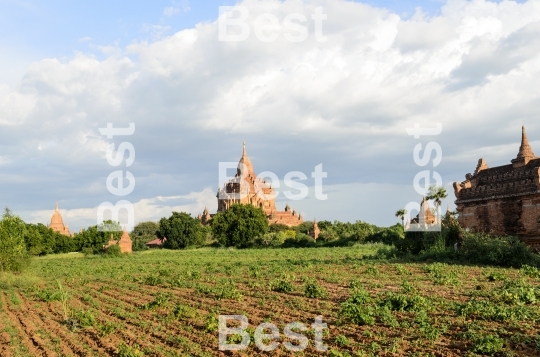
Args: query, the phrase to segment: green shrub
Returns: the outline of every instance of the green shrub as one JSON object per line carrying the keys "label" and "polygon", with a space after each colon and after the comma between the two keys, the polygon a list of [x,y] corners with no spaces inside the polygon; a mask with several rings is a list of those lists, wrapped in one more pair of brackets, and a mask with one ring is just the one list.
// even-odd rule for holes
{"label": "green shrub", "polygon": [[305,286],[305,288],[304,295],[309,298],[323,298],[327,296],[327,291],[315,281],[308,281]]}
{"label": "green shrub", "polygon": [[81,250],[81,253],[83,253],[85,257],[91,256],[94,255],[94,249],[90,247],[86,247]]}
{"label": "green shrub", "polygon": [[95,318],[93,314],[90,310],[80,310],[75,313],[75,318],[81,326],[86,327],[92,327],[95,323],[96,322]]}
{"label": "green shrub", "polygon": [[504,339],[500,338],[496,335],[487,335],[487,336],[476,338],[473,342],[473,351],[479,353],[490,355],[492,355],[503,350],[504,343],[505,343]]}
{"label": "green shrub", "polygon": [[394,311],[419,311],[425,308],[427,304],[426,300],[421,296],[415,294],[411,296],[392,292],[387,292],[379,302],[379,306],[385,306]]}
{"label": "green shrub", "polygon": [[341,304],[341,308],[338,316],[352,323],[359,325],[366,325],[371,326],[375,324],[375,311],[372,306],[358,305],[348,301]]}
{"label": "green shrub", "polygon": [[517,237],[509,236],[497,237],[485,234],[477,233],[464,233],[463,243],[459,253],[463,260],[473,263],[490,265],[514,267],[519,268],[523,265],[527,265],[535,267],[540,267],[540,257],[532,252],[528,246]]}
{"label": "green shrub", "polygon": [[280,292],[290,292],[294,290],[292,283],[287,280],[283,279],[281,279],[271,284],[271,287],[273,291]]}
{"label": "green shrub", "polygon": [[119,245],[117,244],[113,244],[107,248],[105,252],[105,256],[110,257],[121,257],[122,255],[122,253]]}
{"label": "green shrub", "polygon": [[540,278],[540,271],[538,268],[530,266],[525,264],[525,265],[522,266],[520,270],[520,273],[526,276],[533,278]]}
{"label": "green shrub", "polygon": [[25,268],[30,264],[30,256],[26,250],[25,235],[27,231],[25,223],[18,217],[12,215],[10,210],[6,208],[6,210],[0,222],[0,272],[5,271],[19,272]]}
{"label": "green shrub", "polygon": [[130,346],[122,342],[116,351],[119,357],[140,357],[145,356],[143,352],[137,344],[132,344],[134,345]]}

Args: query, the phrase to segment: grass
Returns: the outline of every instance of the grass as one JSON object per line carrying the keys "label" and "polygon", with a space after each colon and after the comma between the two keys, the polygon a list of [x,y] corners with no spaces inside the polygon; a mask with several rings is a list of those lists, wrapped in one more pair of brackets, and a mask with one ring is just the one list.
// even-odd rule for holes
{"label": "grass", "polygon": [[[536,356],[540,354],[540,292],[537,268],[506,269],[487,267],[379,261],[363,258],[373,254],[381,245],[358,245],[345,248],[307,248],[242,250],[209,248],[183,251],[152,250],[121,258],[83,257],[82,253],[35,258],[32,265],[23,275],[0,274],[0,284],[5,290],[4,301],[14,315],[28,309],[44,319],[35,321],[36,328],[46,328],[41,321],[52,321],[59,316],[64,319],[64,301],[67,309],[66,317],[77,321],[77,328],[70,332],[69,326],[63,325],[64,333],[56,336],[52,329],[47,338],[50,346],[61,344],[66,349],[83,341],[99,341],[111,355],[141,356],[146,354],[208,356],[217,354],[218,315],[245,315],[249,320],[249,331],[253,332],[259,323],[268,322],[275,324],[281,332],[279,354],[287,355],[282,343],[288,340],[282,333],[287,324],[297,321],[309,328],[303,333],[311,341],[303,356],[317,356],[313,343],[314,331],[310,326],[316,316],[321,316],[329,328],[324,331],[324,342],[329,348],[328,356],[445,355],[456,353],[456,348],[463,354]],[[12,323],[10,333],[14,339],[25,332]],[[246,351],[247,356],[259,352],[253,344]]]}

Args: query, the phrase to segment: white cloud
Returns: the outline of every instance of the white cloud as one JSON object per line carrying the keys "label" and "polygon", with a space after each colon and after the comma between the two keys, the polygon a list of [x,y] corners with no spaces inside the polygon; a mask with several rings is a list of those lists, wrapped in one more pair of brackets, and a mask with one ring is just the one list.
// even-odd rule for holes
{"label": "white cloud", "polygon": [[[160,196],[141,200],[133,203],[136,224],[143,221],[159,221],[160,218],[170,216],[172,212],[187,212],[195,217],[204,210],[205,207],[212,211],[217,210],[217,203],[215,199],[215,192],[210,188],[206,188],[202,191],[198,192],[192,192],[186,195],[173,196],[167,197]],[[71,228],[71,232],[77,231],[82,228],[97,224],[97,206],[92,208],[64,209],[59,209],[65,223]],[[54,209],[46,209],[37,211],[26,211],[18,212],[22,218],[31,223],[41,223],[47,225],[50,221]],[[120,220],[125,219],[125,212],[120,212]],[[110,215],[106,211],[105,219],[111,219]]]}
{"label": "white cloud", "polygon": [[188,0],[183,0],[179,2],[172,1],[172,6],[167,7],[163,10],[163,14],[166,16],[173,16],[180,13],[181,12],[187,12],[191,10]]}
{"label": "white cloud", "polygon": [[[39,191],[47,202],[63,194],[71,207],[96,207],[107,195],[104,180],[111,171],[103,155],[110,141],[99,135],[96,129],[110,122],[120,127],[135,121],[137,133],[128,139],[138,150],[133,170],[138,184],[133,196],[141,212],[155,218],[178,206],[188,210],[201,209],[198,203],[174,205],[147,197],[185,196],[192,191],[200,191],[217,181],[217,162],[236,159],[242,138],[250,143],[257,168],[283,172],[323,162],[329,169],[329,185],[353,184],[358,190],[372,190],[367,184],[390,185],[409,187],[418,168],[413,164],[412,149],[417,142],[404,132],[416,122],[428,125],[435,121],[443,122],[443,134],[436,138],[443,148],[445,158],[439,169],[445,181],[456,180],[472,170],[481,156],[489,163],[508,162],[517,151],[521,123],[527,125],[531,141],[540,139],[538,83],[540,79],[540,3],[534,0],[523,3],[450,0],[438,15],[430,17],[420,11],[407,20],[387,10],[355,2],[340,0],[316,0],[309,2],[290,0],[246,0],[237,2],[250,10],[249,24],[253,27],[256,16],[269,11],[281,21],[290,13],[304,13],[310,36],[305,42],[291,43],[281,35],[274,43],[260,42],[253,33],[246,42],[218,42],[218,21],[202,23],[166,37],[167,27],[145,27],[153,41],[135,41],[125,48],[114,46],[93,47],[100,54],[77,53],[70,59],[49,58],[33,63],[18,86],[0,86],[0,139],[6,174],[1,181],[13,185],[29,174],[14,163],[34,165],[51,181],[50,192]],[[367,215],[371,213],[353,208],[358,199],[353,195],[341,195],[341,201],[317,207],[317,218],[324,219],[324,209],[336,218]],[[326,42],[316,41],[311,16],[320,5],[329,18],[322,24]],[[390,195],[380,197],[379,218],[403,205]],[[183,8],[181,3],[172,3],[170,13]],[[14,195],[7,197],[7,205],[17,202]],[[392,216],[380,221],[393,222]],[[306,217],[312,207],[305,206]]]}

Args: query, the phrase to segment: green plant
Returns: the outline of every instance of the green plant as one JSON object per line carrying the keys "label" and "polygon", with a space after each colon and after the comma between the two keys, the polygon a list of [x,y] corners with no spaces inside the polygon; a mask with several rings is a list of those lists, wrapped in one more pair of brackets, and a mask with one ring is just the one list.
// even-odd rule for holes
{"label": "green plant", "polygon": [[379,306],[387,306],[390,310],[401,311],[419,311],[424,308],[427,304],[426,300],[421,296],[415,294],[411,296],[396,293],[388,292],[382,298],[379,302]]}
{"label": "green plant", "polygon": [[46,302],[56,301],[60,301],[61,299],[60,292],[52,292],[48,290],[38,290],[35,294],[36,297],[40,300]]}
{"label": "green plant", "polygon": [[172,312],[173,316],[178,319],[189,318],[194,318],[196,314],[196,310],[193,308],[187,305],[177,303]]}
{"label": "green plant", "polygon": [[116,257],[121,257],[122,255],[122,253],[119,245],[117,244],[113,244],[106,248],[105,252],[105,256],[113,258]]}
{"label": "green plant", "polygon": [[140,357],[145,356],[143,352],[137,344],[133,344],[132,347],[124,343],[126,342],[121,342],[116,352],[117,353],[119,357]]}
{"label": "green plant", "polygon": [[103,337],[111,334],[115,332],[117,327],[115,323],[108,321],[103,324],[99,324],[97,327],[100,336]]}
{"label": "green plant", "polygon": [[64,321],[69,321],[67,320],[71,317],[72,313],[69,306],[69,295],[68,291],[64,289],[60,281],[56,280],[59,291],[58,293],[59,299],[60,300],[62,304],[63,316]]}
{"label": "green plant", "polygon": [[80,310],[76,312],[75,312],[74,316],[78,323],[79,324],[84,327],[92,327],[95,323],[95,318],[93,314],[90,310]]}
{"label": "green plant", "polygon": [[271,287],[273,291],[280,292],[290,292],[294,290],[292,283],[289,281],[284,279],[280,279],[271,284]]}
{"label": "green plant", "polygon": [[217,313],[213,312],[211,312],[207,315],[205,325],[205,331],[208,332],[214,332],[218,330],[219,325],[219,321],[217,317]]}
{"label": "green plant", "polygon": [[372,306],[364,306],[358,305],[348,301],[347,301],[340,305],[342,306],[339,312],[339,317],[359,325],[366,325],[370,326],[375,324],[375,317],[374,319],[375,311]]}
{"label": "green plant", "polygon": [[488,281],[498,281],[505,280],[506,278],[506,277],[503,273],[496,271],[492,271],[488,273],[487,276]]}
{"label": "green plant", "polygon": [[323,298],[327,296],[327,291],[315,281],[314,280],[312,281],[308,281],[305,286],[304,295],[309,298]]}
{"label": "green plant", "polygon": [[504,343],[505,343],[504,339],[500,338],[496,335],[490,335],[485,336],[476,338],[473,342],[473,351],[479,353],[485,354],[492,355],[503,350]]}
{"label": "green plant", "polygon": [[342,335],[337,335],[335,339],[336,344],[337,344],[341,346],[348,346],[351,342],[346,336]]}
{"label": "green plant", "polygon": [[527,265],[523,265],[520,270],[520,273],[526,276],[533,278],[540,278],[540,271],[538,268],[531,266]]}

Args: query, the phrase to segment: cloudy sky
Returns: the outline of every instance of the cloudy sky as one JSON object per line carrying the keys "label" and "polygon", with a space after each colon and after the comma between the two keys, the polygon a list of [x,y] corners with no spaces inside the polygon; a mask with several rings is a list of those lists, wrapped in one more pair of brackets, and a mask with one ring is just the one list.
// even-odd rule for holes
{"label": "cloudy sky", "polygon": [[[136,221],[157,220],[176,210],[196,214],[206,207],[215,212],[219,162],[239,160],[244,139],[256,172],[272,171],[282,180],[290,170],[306,174],[310,195],[304,200],[288,202],[308,219],[362,220],[381,225],[396,224],[395,211],[422,197],[413,189],[414,176],[425,169],[439,173],[450,196],[442,206],[454,208],[452,182],[463,180],[466,173],[474,171],[479,158],[484,157],[490,167],[509,163],[518,153],[521,125],[526,125],[533,150],[540,154],[540,1],[412,1],[279,0],[69,1],[0,0],[0,205],[7,206],[28,221],[47,223],[57,201],[72,231],[96,223],[96,208],[103,202],[129,201],[134,204]],[[252,31],[244,41],[219,41],[219,6],[223,5],[244,7],[248,15],[244,22]],[[127,170],[136,178],[134,191],[119,198],[107,190],[106,179],[115,170]],[[133,165],[110,166],[106,158],[108,145],[131,142],[136,152]],[[434,168],[433,161],[418,167],[413,158],[414,146],[421,142],[423,149],[431,140],[442,147],[442,162]],[[328,200],[316,200],[311,173],[320,163],[327,174],[322,186]],[[119,128],[135,123],[134,135],[108,139],[98,131],[109,123]],[[425,128],[442,124],[441,135],[415,138],[406,133],[416,123]],[[326,17],[319,37],[312,16],[319,6]],[[299,26],[304,26],[305,41],[290,42],[290,36],[300,37]],[[257,38],[259,32],[266,36],[276,34],[277,39],[268,43]],[[290,29],[285,20],[292,13],[297,29]],[[287,200],[282,191],[276,200],[282,210]],[[227,34],[239,34],[238,27],[227,27]],[[220,15],[237,19],[240,12]],[[259,17],[275,16],[277,24]]]}

